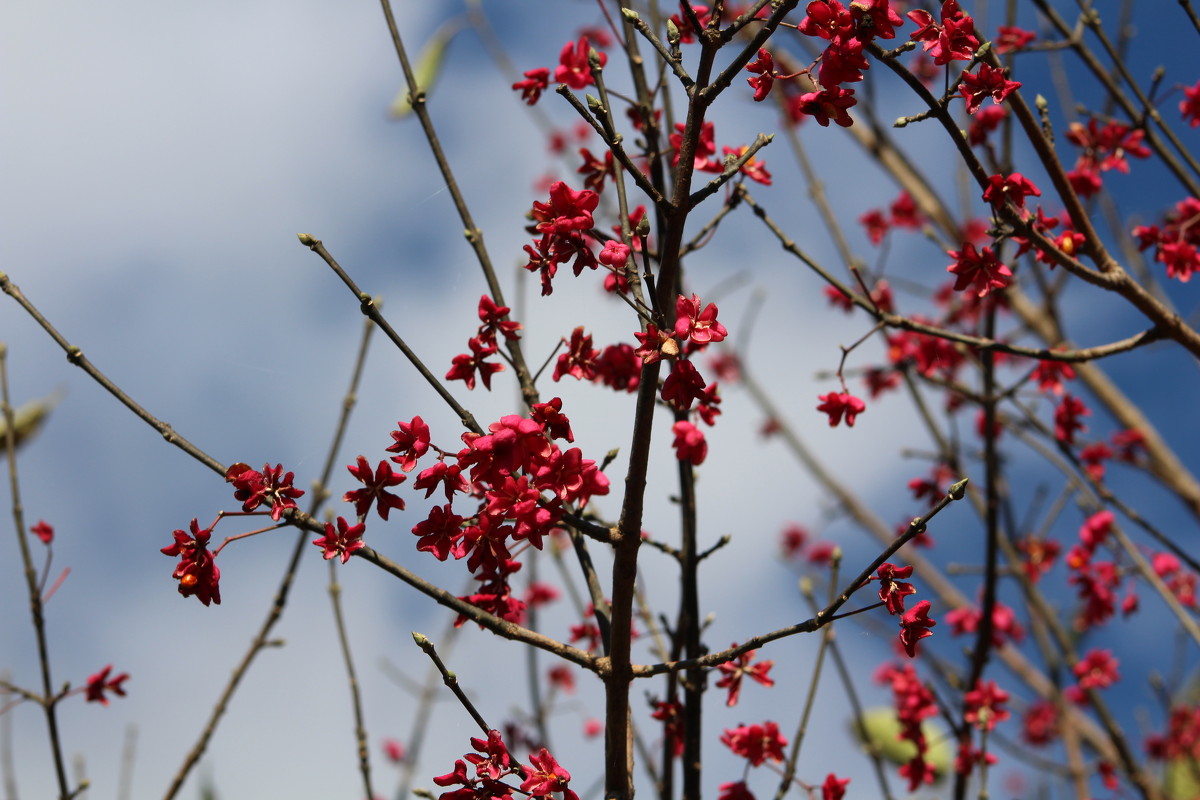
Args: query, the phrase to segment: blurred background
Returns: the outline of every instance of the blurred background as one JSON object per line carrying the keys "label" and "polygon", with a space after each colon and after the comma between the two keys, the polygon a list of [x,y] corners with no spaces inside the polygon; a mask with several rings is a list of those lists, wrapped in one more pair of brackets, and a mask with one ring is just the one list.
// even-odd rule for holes
{"label": "blurred background", "polygon": [[[304,489],[320,474],[364,326],[354,297],[295,236],[306,231],[321,240],[439,376],[474,332],[484,283],[416,120],[388,115],[404,81],[378,6],[309,2],[83,3],[10,1],[0,13],[0,84],[6,112],[0,131],[0,267],[65,336],[132,397],[222,463],[282,463]],[[87,797],[116,797],[123,753],[132,752],[132,797],[162,794],[268,609],[295,539],[290,531],[240,541],[223,552],[220,607],[178,596],[164,548],[173,530],[237,507],[222,479],[174,448],[80,372],[16,304],[4,297],[0,313],[14,403],[65,392],[42,434],[21,452],[19,478],[26,519],[55,526],[51,572],[72,571],[47,608],[55,683],[80,687],[106,664],[129,674],[128,695],[105,707],[76,698],[60,707],[64,747],[94,786]],[[734,348],[754,331],[747,363],[825,464],[889,522],[901,523],[925,511],[905,484],[928,473],[930,446],[910,405],[897,394],[871,404],[853,429],[829,429],[815,398],[835,389],[840,350],[870,330],[868,322],[828,308],[820,279],[789,258],[749,213],[739,212],[687,265],[689,286],[718,304]],[[472,29],[455,37],[428,104],[525,336],[526,356],[535,368],[580,324],[602,345],[632,340],[637,323],[624,305],[601,292],[602,274],[560,272],[549,299],[522,269],[525,215],[552,175],[572,183],[580,145],[601,152],[595,136],[580,141],[572,111],[550,92],[537,109],[567,143],[563,160]],[[211,786],[221,797],[361,798],[348,693],[329,606],[327,566],[310,546],[273,647],[252,668],[184,798]],[[792,520],[846,549],[848,570],[878,550],[847,522],[777,440],[759,435],[764,420],[744,392],[729,385],[699,481],[702,542],[733,541],[703,573],[703,610],[715,615],[705,641],[714,649],[810,616],[795,587],[799,567],[780,556],[779,533]],[[362,688],[379,795],[392,797],[398,773],[382,756],[383,739],[409,740],[417,701],[407,681],[424,681],[429,667],[409,632],[441,638],[452,615],[357,558],[338,569]],[[898,192],[845,136],[807,122],[799,131],[859,257],[931,287],[941,283],[949,258],[918,235],[894,236],[882,257],[855,220],[870,208],[886,208]],[[457,449],[456,419],[382,337],[376,337],[338,464],[381,459],[397,421],[423,415],[442,448]],[[817,640],[802,636],[768,647],[777,687],[747,686],[733,710],[713,690],[705,748],[708,785],[741,779],[741,763],[716,742],[722,728],[774,718],[790,738],[806,692]],[[516,70],[555,66],[561,45],[605,21],[594,2],[481,3]],[[1104,364],[1177,444],[1195,441],[1195,364],[1166,345]],[[493,726],[528,712],[525,651],[468,626],[445,659]],[[600,511],[616,518],[633,397],[569,379],[555,386],[546,375],[543,396],[560,395],[586,458],[620,449]],[[781,136],[761,154],[776,182],[750,191],[811,256],[845,274]],[[37,659],[9,513],[0,527],[0,668],[17,685],[37,687]],[[603,717],[598,682],[577,671],[578,688],[552,719],[553,749],[583,797],[597,797],[602,740],[585,736],[586,720]],[[867,782],[869,767],[847,736],[848,708],[828,676],[799,774],[818,784],[829,770]],[[409,511],[368,520],[366,540],[381,552],[462,595],[466,572],[416,552],[410,530],[430,504],[402,486]],[[41,712],[26,703],[5,714],[22,797],[51,797],[54,781]],[[427,730],[415,785],[450,771],[478,730],[447,695]],[[713,113],[718,144],[743,145],[781,128],[774,105],[755,105],[740,79]],[[1067,300],[1078,344],[1100,344],[1146,326],[1094,289]],[[1122,212],[1150,223],[1183,195],[1149,164],[1135,163],[1135,177],[1112,176]],[[669,419],[657,429],[646,529],[669,543],[677,539]],[[1165,57],[1170,85],[1195,82],[1194,63],[1172,45],[1170,25],[1139,29],[1128,63],[1143,80]],[[887,701],[868,674],[891,653],[892,624],[838,629],[869,701]],[[981,527],[964,503],[944,514],[930,531],[946,561],[981,563]],[[896,133],[916,164],[953,198],[954,172],[942,133],[929,123]],[[439,26],[467,10],[458,2],[396,4],[402,33],[413,57]],[[1148,480],[1114,477],[1163,528],[1185,539],[1195,523]],[[1108,628],[1131,674],[1163,656],[1161,629],[1144,623]],[[496,377],[491,393],[450,388],[483,424],[519,408],[510,372]],[[643,582],[658,610],[675,616],[674,567],[661,553],[643,551]],[[917,112],[916,101],[873,67],[868,80],[881,120]],[[579,618],[564,598],[541,614],[541,629],[561,639]],[[1029,493],[1056,478],[1023,450],[1012,450]],[[873,340],[851,356],[853,367],[881,363],[882,347]],[[900,311],[928,309],[927,297],[900,289]],[[339,465],[331,486],[336,496],[358,485]],[[235,518],[219,525],[213,541],[245,530]],[[1065,514],[1057,530],[1071,537],[1083,516]],[[934,642],[952,657],[958,646],[938,627]],[[537,565],[542,581],[561,582],[552,561]],[[1087,88],[1068,71],[1075,100],[1088,102]],[[1129,682],[1130,705],[1147,700],[1147,688]],[[1098,437],[1112,432],[1104,419],[1088,419]],[[1179,444],[1180,455],[1195,469],[1196,453]],[[962,203],[983,213],[973,190]]]}

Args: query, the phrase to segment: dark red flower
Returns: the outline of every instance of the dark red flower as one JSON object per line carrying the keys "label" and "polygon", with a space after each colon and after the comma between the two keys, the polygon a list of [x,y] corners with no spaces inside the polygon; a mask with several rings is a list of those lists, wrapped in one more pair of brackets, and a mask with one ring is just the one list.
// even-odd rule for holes
{"label": "dark red flower", "polygon": [[753,98],[755,102],[762,102],[770,92],[775,78],[774,72],[775,66],[771,55],[765,48],[760,48],[757,55],[757,59],[746,65],[745,69],[755,75],[747,80],[750,86],[755,90]]}
{"label": "dark red flower", "polygon": [[428,427],[420,416],[416,416],[409,423],[397,422],[398,429],[390,433],[394,443],[386,448],[387,452],[398,453],[390,459],[399,465],[403,472],[409,472],[416,466],[418,459],[427,452],[430,446],[430,432]]}
{"label": "dark red flower", "polygon": [[776,723],[768,721],[761,724],[745,725],[725,730],[721,736],[721,742],[737,755],[747,758],[751,766],[757,767],[769,760],[781,763],[784,759],[783,749],[787,744],[786,740],[780,733]]}
{"label": "dark red flower", "polygon": [[[736,706],[739,697],[743,677],[748,677],[766,687],[774,686],[774,681],[768,674],[774,664],[773,660],[767,660],[752,664],[755,651],[750,651],[740,655],[736,659],[722,663],[717,668],[722,675],[716,684],[716,688],[724,688],[728,690],[726,706]],[[736,647],[737,643],[733,643],[730,647]]]}
{"label": "dark red flower", "polygon": [[834,773],[830,772],[827,776],[821,788],[822,794],[822,800],[843,800],[847,786],[851,779],[839,779]]}
{"label": "dark red flower", "polygon": [[915,657],[918,641],[933,634],[929,629],[936,625],[936,621],[928,618],[928,614],[931,604],[927,599],[919,602],[911,609],[902,615],[900,624],[901,632],[899,636],[900,641],[909,657]]}
{"label": "dark red flower", "polygon": [[994,68],[982,62],[975,74],[963,72],[959,91],[965,101],[968,114],[975,114],[984,99],[990,96],[996,105],[1002,104],[1009,94],[1019,88],[1023,84],[1008,79],[1004,69]]}
{"label": "dark red flower", "polygon": [[112,665],[108,664],[101,671],[88,677],[86,689],[86,702],[98,702],[106,706],[110,703],[105,695],[105,691],[110,691],[119,696],[127,695],[122,685],[130,677],[128,673],[122,673],[110,679],[109,675],[112,669]]}
{"label": "dark red flower", "polygon": [[544,746],[539,752],[530,755],[530,762],[532,766],[521,785],[521,790],[536,798],[547,798],[553,793],[563,792],[563,800],[580,800],[575,792],[569,788],[570,773],[558,763],[552,754]]}
{"label": "dark red flower", "polygon": [[1026,196],[1041,196],[1040,190],[1030,181],[1020,173],[1014,172],[1007,176],[996,174],[989,177],[989,184],[982,196],[983,200],[998,209],[1003,207],[1005,203],[1011,201],[1018,209],[1024,209]]}
{"label": "dark red flower", "polygon": [[298,507],[294,499],[304,495],[305,491],[296,489],[293,485],[294,473],[290,472],[283,474],[282,465],[278,464],[273,469],[266,463],[261,473],[251,469],[248,465],[239,462],[229,467],[226,473],[226,481],[233,484],[235,488],[235,499],[243,502],[243,511],[249,512],[254,510],[264,503],[271,505],[271,520],[278,521],[286,509]]}
{"label": "dark red flower", "polygon": [[997,258],[991,248],[985,246],[981,252],[977,252],[974,245],[968,242],[964,244],[961,251],[946,251],[949,256],[955,259],[955,263],[947,267],[947,271],[956,275],[954,291],[961,291],[970,287],[972,292],[979,298],[984,298],[994,290],[1004,288],[1012,276],[1011,270]]}
{"label": "dark red flower", "polygon": [[344,502],[353,502],[355,506],[355,514],[361,518],[368,514],[372,504],[378,499],[377,511],[380,517],[386,521],[391,508],[405,510],[404,500],[387,491],[388,487],[399,485],[405,481],[406,475],[394,473],[389,463],[385,460],[381,460],[376,469],[372,470],[365,456],[358,455],[356,465],[347,466],[348,471],[358,480],[366,485],[362,488],[346,492],[342,498]]}
{"label": "dark red flower", "polygon": [[215,564],[214,555],[207,550],[212,528],[199,529],[197,518],[193,518],[190,524],[191,535],[178,529],[173,532],[175,543],[160,550],[163,554],[173,557],[178,556],[180,560],[172,576],[179,581],[178,592],[185,597],[195,595],[206,607],[211,603],[221,604],[219,587],[220,571]]}
{"label": "dark red flower", "polygon": [[511,88],[522,92],[522,100],[531,106],[536,104],[542,93],[548,86],[550,73],[549,69],[543,67],[524,72],[524,79],[513,84]]}
{"label": "dark red flower", "polygon": [[595,377],[596,365],[596,359],[600,353],[592,345],[592,335],[584,335],[584,328],[580,326],[573,330],[568,346],[567,351],[558,357],[552,379],[557,382],[565,375],[570,375],[579,380],[591,380]]}
{"label": "dark red flower", "polygon": [[325,536],[311,542],[324,550],[323,556],[326,561],[339,556],[343,564],[347,563],[352,554],[366,545],[361,539],[365,529],[365,525],[361,523],[352,526],[340,515],[337,519],[336,530],[333,523],[325,523]]}
{"label": "dark red flower", "polygon": [[898,579],[911,577],[914,567],[910,566],[898,567],[890,563],[885,563],[877,570],[877,576],[873,576],[871,580],[879,580],[880,586],[878,592],[880,600],[884,602],[890,614],[895,615],[904,613],[904,597],[916,593],[915,587],[910,583],[904,582]]}

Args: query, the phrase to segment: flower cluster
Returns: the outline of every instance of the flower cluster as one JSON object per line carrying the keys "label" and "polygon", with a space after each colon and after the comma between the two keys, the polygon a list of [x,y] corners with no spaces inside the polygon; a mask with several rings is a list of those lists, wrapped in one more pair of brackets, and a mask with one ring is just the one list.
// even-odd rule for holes
{"label": "flower cluster", "polygon": [[[463,433],[463,448],[454,453],[432,446],[428,427],[419,416],[393,431],[392,459],[408,472],[416,468],[418,460],[432,450],[437,453],[437,461],[420,472],[412,485],[429,497],[440,490],[448,502],[435,506],[413,528],[418,550],[428,552],[439,560],[462,559],[482,586],[465,600],[493,614],[515,621],[522,618],[526,603],[511,593],[508,577],[520,568],[510,548],[524,542],[541,550],[544,540],[571,506],[582,509],[592,497],[608,494],[610,483],[592,460],[583,458],[579,448],[561,449],[554,440],[572,440],[570,421],[563,413],[560,398],[534,405],[529,416],[509,415],[490,425],[487,434]],[[455,512],[454,501],[465,494],[476,506],[467,516]]]}
{"label": "flower cluster", "polygon": [[[589,36],[585,34],[576,41],[566,43],[561,50],[559,62],[554,71],[554,80],[576,90],[582,90],[594,83],[589,62],[589,54],[593,49]],[[521,92],[522,100],[531,106],[537,103],[543,91],[549,87],[550,69],[542,67],[526,71],[523,79],[513,84],[511,89]],[[597,51],[598,64],[601,68],[607,63],[607,56],[603,51]],[[593,36],[597,48],[607,47],[607,42]]]}
{"label": "flower cluster", "polygon": [[506,306],[498,306],[490,296],[483,295],[479,301],[478,312],[481,323],[476,334],[468,340],[469,353],[459,354],[452,359],[452,366],[445,376],[446,380],[463,380],[469,390],[474,390],[477,373],[485,388],[490,389],[490,381],[493,374],[504,370],[504,364],[486,360],[499,352],[498,333],[507,341],[518,340],[521,323],[507,319],[511,309]]}
{"label": "flower cluster", "polygon": [[179,581],[178,592],[185,597],[195,595],[206,607],[212,603],[220,604],[220,593],[219,589],[220,571],[215,562],[215,555],[207,550],[212,531],[211,527],[200,530],[197,519],[193,518],[190,524],[190,534],[178,529],[173,532],[175,543],[161,549],[162,554],[180,559],[172,576]]}
{"label": "flower cluster", "polygon": [[1160,225],[1138,226],[1132,232],[1137,239],[1139,248],[1144,251],[1153,247],[1156,261],[1165,266],[1168,277],[1187,283],[1194,271],[1200,270],[1200,208],[1200,198],[1189,197],[1177,203]]}
{"label": "flower cluster", "polygon": [[533,231],[541,236],[533,244],[523,246],[529,261],[523,266],[531,272],[539,272],[543,297],[553,292],[552,280],[557,272],[558,265],[571,262],[574,275],[579,276],[584,268],[597,269],[598,263],[593,248],[595,243],[589,233],[594,226],[592,213],[598,205],[600,195],[588,189],[576,191],[560,180],[550,185],[548,202],[533,202],[531,214],[534,221]]}
{"label": "flower cluster", "polygon": [[[529,756],[530,766],[524,766],[512,758],[500,732],[492,729],[486,739],[473,737],[469,740],[475,752],[465,754],[462,759],[456,760],[453,772],[433,778],[434,783],[441,787],[459,786],[460,788],[442,793],[438,800],[497,800],[514,797],[514,790],[530,798],[545,800],[561,793],[563,800],[579,800],[577,795],[569,786],[571,775],[544,746]],[[509,777],[522,780],[519,790],[503,781]],[[474,768],[474,776],[469,774],[468,761]]]}
{"label": "flower cluster", "polygon": [[932,783],[937,777],[936,768],[927,758],[930,744],[927,738],[924,723],[928,719],[937,715],[938,709],[932,692],[922,683],[911,665],[900,667],[888,665],[877,673],[877,680],[890,686],[893,696],[893,704],[900,727],[899,740],[911,743],[915,749],[914,756],[899,768],[899,774],[909,781],[908,791],[913,792],[924,783]]}
{"label": "flower cluster", "polygon": [[1086,126],[1077,121],[1070,125],[1066,134],[1068,141],[1082,149],[1074,167],[1067,176],[1076,192],[1084,196],[1089,196],[1099,191],[1102,185],[1101,173],[1111,170],[1128,173],[1130,169],[1127,157],[1145,159],[1151,155],[1151,150],[1144,143],[1145,131],[1141,129],[1131,129],[1128,125],[1115,121],[1109,121],[1100,126],[1094,118],[1089,120]]}
{"label": "flower cluster", "polygon": [[278,522],[285,510],[298,508],[295,499],[304,495],[304,491],[296,489],[293,485],[294,472],[283,473],[281,463],[272,469],[269,464],[264,464],[262,472],[251,469],[247,464],[239,462],[229,467],[225,477],[227,482],[233,484],[235,491],[235,499],[243,503],[243,512],[250,512],[265,504],[269,506],[272,520]]}

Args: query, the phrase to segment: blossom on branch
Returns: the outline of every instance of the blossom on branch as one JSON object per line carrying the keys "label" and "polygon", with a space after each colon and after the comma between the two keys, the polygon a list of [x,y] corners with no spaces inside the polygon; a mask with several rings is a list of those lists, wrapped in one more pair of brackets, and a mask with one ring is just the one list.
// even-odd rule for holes
{"label": "blossom on branch", "polygon": [[817,406],[817,410],[829,415],[829,423],[831,427],[836,427],[842,420],[844,415],[847,426],[853,427],[857,416],[865,411],[865,403],[860,399],[847,393],[840,393],[832,392],[825,395],[817,396],[823,402]]}

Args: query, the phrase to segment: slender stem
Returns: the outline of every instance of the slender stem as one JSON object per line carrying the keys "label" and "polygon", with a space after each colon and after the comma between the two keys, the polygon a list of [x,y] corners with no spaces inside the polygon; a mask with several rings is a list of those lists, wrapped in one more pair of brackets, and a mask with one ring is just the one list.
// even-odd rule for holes
{"label": "slender stem", "polygon": [[49,743],[60,797],[67,798],[72,794],[69,788],[59,730],[56,706],[58,699],[53,690],[50,659],[42,599],[25,524],[16,459],[16,429],[14,412],[11,404],[7,368],[7,345],[0,341],[0,410],[6,423],[4,441],[7,459],[14,526],[20,552],[28,595],[30,612],[36,640],[42,691],[41,706],[46,720]]}

